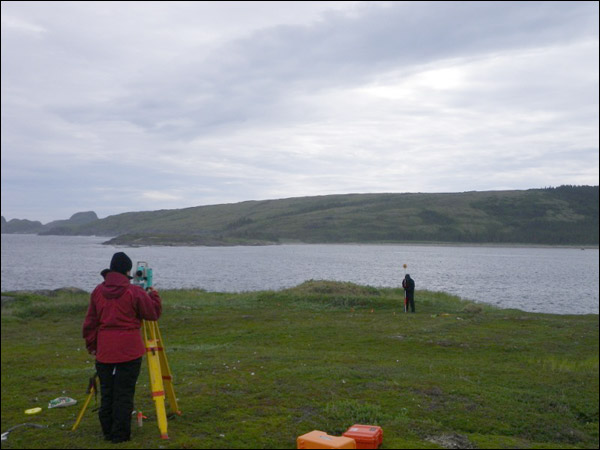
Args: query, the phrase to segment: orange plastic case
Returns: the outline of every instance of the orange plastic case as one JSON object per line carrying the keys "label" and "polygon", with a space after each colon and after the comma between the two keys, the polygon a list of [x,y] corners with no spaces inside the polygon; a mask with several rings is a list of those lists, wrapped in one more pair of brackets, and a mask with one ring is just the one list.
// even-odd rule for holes
{"label": "orange plastic case", "polygon": [[328,436],[324,431],[315,430],[297,438],[297,449],[356,449],[356,443],[354,439],[347,437]]}
{"label": "orange plastic case", "polygon": [[381,427],[377,426],[355,424],[342,434],[343,436],[351,438],[355,440],[357,449],[377,449],[382,444],[383,436],[383,431]]}

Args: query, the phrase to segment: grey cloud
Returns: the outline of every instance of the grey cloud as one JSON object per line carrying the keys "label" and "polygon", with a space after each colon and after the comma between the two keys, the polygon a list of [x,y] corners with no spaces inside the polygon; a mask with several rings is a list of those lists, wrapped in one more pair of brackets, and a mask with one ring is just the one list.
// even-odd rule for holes
{"label": "grey cloud", "polygon": [[[166,70],[157,69],[161,79],[138,90],[132,85],[133,96],[121,102],[122,116],[137,116],[138,123],[152,131],[177,132],[176,128],[162,129],[155,124],[166,119],[188,116],[193,122],[183,133],[200,134],[209,129],[227,124],[233,127],[242,126],[251,117],[263,117],[273,121],[284,120],[286,115],[298,119],[291,108],[284,108],[290,92],[309,92],[364,83],[389,70],[404,70],[408,73],[439,58],[472,57],[485,53],[516,48],[545,46],[597,33],[597,16],[590,15],[590,6],[582,3],[519,3],[517,8],[509,2],[476,3],[468,2],[450,3],[442,2],[433,4],[394,4],[385,8],[369,8],[361,17],[348,17],[342,14],[330,14],[325,21],[308,26],[282,26],[266,29],[219,47],[206,59],[197,60],[190,53],[189,62]],[[144,104],[149,99],[160,99],[152,108]]]}
{"label": "grey cloud", "polygon": [[[127,81],[124,93],[106,102],[93,102],[82,105],[59,104],[53,109],[69,122],[91,122],[108,118],[115,120],[128,120],[151,133],[163,134],[169,138],[190,139],[214,129],[242,126],[252,118],[262,117],[273,121],[296,120],[308,110],[295,115],[294,108],[286,108],[290,92],[311,92],[334,87],[351,86],[366,82],[389,70],[403,70],[408,73],[439,58],[473,57],[484,52],[505,51],[509,48],[541,46],[589,35],[597,31],[597,16],[590,15],[590,6],[580,2],[559,3],[551,2],[519,2],[518,7],[508,2],[409,3],[400,2],[384,7],[367,6],[359,17],[349,16],[342,13],[331,13],[322,21],[306,26],[278,26],[260,31],[217,47],[209,57],[199,50],[200,60],[192,49],[185,59],[173,61],[166,67],[156,61],[147,66],[141,65],[137,76]],[[84,55],[91,49],[75,47],[73,53],[85,62]],[[107,68],[108,79],[115,75]]]}
{"label": "grey cloud", "polygon": [[[91,175],[65,186],[65,191],[97,192],[107,184],[131,193],[128,183],[145,183],[137,162],[146,158],[156,166],[151,175],[153,192],[163,188],[166,194],[155,205],[162,207],[320,193],[397,190],[408,159],[412,174],[400,190],[443,191],[507,187],[534,187],[544,180],[514,181],[523,171],[513,156],[523,152],[522,165],[559,166],[570,155],[553,153],[553,140],[585,168],[597,163],[598,81],[598,4],[593,2],[415,2],[363,3],[349,11],[341,10],[273,27],[264,16],[259,28],[245,24],[241,13],[226,28],[231,34],[217,36],[218,22],[202,33],[203,3],[155,4],[37,3],[27,11],[4,1],[2,9],[25,23],[20,31],[3,28],[2,51],[2,183],[3,207],[18,208],[17,196],[5,193],[23,187],[15,182],[25,166],[38,173],[44,170],[31,163],[35,159],[54,169],[53,177],[38,177],[46,186],[58,186],[57,180],[71,180],[61,165],[86,173],[102,173],[115,160],[122,165],[106,177]],[[413,83],[424,71],[454,66],[468,74],[463,84],[447,90]],[[360,90],[382,84],[412,90],[410,98],[377,98]],[[92,194],[106,209],[127,202]],[[216,2],[213,17],[225,17]],[[181,194],[180,202],[168,202]]]}

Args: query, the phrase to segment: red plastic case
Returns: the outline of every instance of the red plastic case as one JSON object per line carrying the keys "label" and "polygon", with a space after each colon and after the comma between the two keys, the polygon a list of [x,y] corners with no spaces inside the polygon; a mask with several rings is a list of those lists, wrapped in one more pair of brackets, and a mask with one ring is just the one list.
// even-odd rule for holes
{"label": "red plastic case", "polygon": [[355,440],[357,449],[377,449],[382,444],[383,436],[383,430],[379,426],[355,424],[342,434],[343,436],[351,438]]}

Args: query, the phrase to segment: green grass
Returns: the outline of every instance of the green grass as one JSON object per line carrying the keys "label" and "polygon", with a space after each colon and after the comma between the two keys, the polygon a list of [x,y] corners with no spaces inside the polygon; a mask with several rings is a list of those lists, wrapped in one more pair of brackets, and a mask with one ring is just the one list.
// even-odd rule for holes
{"label": "green grass", "polygon": [[[384,428],[383,448],[439,448],[458,444],[481,448],[598,448],[598,316],[547,315],[497,309],[441,293],[418,291],[416,295],[417,314],[402,313],[402,290],[373,288],[346,283],[312,281],[288,290],[233,294],[178,290],[162,292],[164,311],[160,326],[166,345],[182,416],[169,419],[169,441],[159,439],[145,364],[136,390],[136,404],[148,417],[142,428],[133,427],[132,441],[118,446],[122,448],[295,448],[297,436],[318,429],[338,436],[354,423],[375,424]],[[86,353],[80,331],[88,300],[85,294],[62,293],[53,298],[20,293],[15,301],[2,307],[2,431],[25,422],[47,425],[48,429],[20,428],[11,433],[2,448],[105,448],[93,400],[77,432],[70,431],[86,396],[87,379],[93,374],[93,359]],[[58,396],[70,396],[81,402],[73,407],[47,410],[47,403]],[[43,406],[42,414],[25,416],[24,409]]]}

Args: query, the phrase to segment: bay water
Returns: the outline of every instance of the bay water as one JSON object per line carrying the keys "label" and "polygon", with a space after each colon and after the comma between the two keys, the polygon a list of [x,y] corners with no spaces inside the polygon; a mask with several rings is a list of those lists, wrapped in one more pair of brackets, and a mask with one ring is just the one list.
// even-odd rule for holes
{"label": "bay water", "polygon": [[90,291],[101,281],[100,271],[108,266],[113,253],[124,250],[134,262],[146,261],[153,270],[155,288],[159,289],[204,289],[209,291],[232,292],[285,289],[311,279],[345,281],[378,287],[400,287],[405,274],[409,273],[416,283],[417,309],[419,289],[448,292],[464,298],[505,308],[514,308],[526,311],[563,314],[598,314],[599,290],[599,249],[530,247],[433,245],[299,244],[265,246],[211,247],[129,247],[102,245],[107,237],[49,236],[1,234],[1,291],[55,289],[63,287],[75,287]]}

